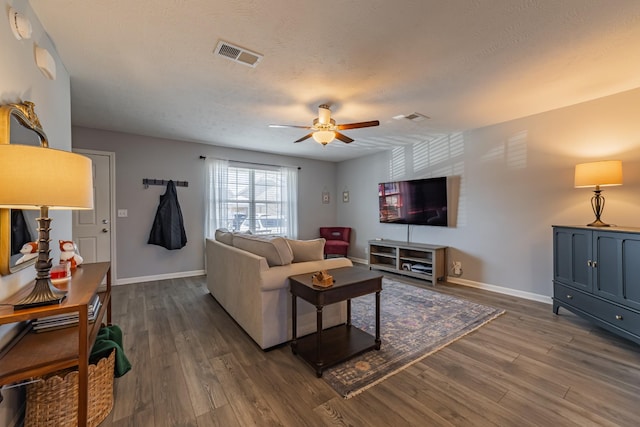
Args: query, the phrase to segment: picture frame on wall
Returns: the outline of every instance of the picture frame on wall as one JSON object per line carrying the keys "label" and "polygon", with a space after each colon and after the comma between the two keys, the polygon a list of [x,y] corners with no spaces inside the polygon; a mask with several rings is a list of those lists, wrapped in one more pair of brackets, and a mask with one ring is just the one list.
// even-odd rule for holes
{"label": "picture frame on wall", "polygon": [[322,194],[322,203],[325,204],[326,204],[330,203],[330,194],[328,191],[324,191]]}

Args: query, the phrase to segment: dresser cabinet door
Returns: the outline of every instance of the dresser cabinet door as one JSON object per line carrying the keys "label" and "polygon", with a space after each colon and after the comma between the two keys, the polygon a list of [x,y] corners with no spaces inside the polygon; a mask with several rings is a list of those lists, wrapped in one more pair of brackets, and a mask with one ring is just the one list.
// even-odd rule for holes
{"label": "dresser cabinet door", "polygon": [[640,310],[640,235],[630,235],[622,241],[622,260],[623,264],[622,273],[622,297],[625,305],[635,309]]}
{"label": "dresser cabinet door", "polygon": [[554,280],[567,285],[589,292],[593,290],[592,281],[592,246],[593,238],[591,230],[585,230],[569,228],[556,227],[554,230]]}
{"label": "dresser cabinet door", "polygon": [[593,270],[594,276],[594,284],[593,293],[609,300],[618,300],[622,292],[621,285],[622,264],[621,259],[621,241],[619,233],[611,233],[595,232],[593,237],[594,257],[596,264]]}
{"label": "dresser cabinet door", "polygon": [[594,294],[633,308],[640,309],[640,235],[620,233],[595,232],[594,237],[594,258],[597,262],[594,272]]}

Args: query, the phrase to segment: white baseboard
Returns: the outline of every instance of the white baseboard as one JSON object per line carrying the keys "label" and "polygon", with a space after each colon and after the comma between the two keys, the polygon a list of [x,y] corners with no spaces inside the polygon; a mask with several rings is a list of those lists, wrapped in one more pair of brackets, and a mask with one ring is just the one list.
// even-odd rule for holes
{"label": "white baseboard", "polygon": [[465,279],[448,276],[445,280],[449,283],[486,290],[502,294],[509,295],[529,300],[531,300],[548,304],[552,304],[552,298],[548,296],[508,288],[469,280]]}
{"label": "white baseboard", "polygon": [[[509,295],[529,300],[531,300],[548,304],[552,304],[552,297],[519,290],[483,283],[465,279],[448,276],[445,281],[451,283],[474,288],[485,290],[502,294]],[[368,265],[367,260],[355,258],[350,258],[353,262],[357,262],[363,264]]]}
{"label": "white baseboard", "polygon": [[150,276],[143,276],[130,278],[118,279],[114,285],[124,285],[128,284],[139,283],[162,280],[171,279],[191,277],[204,275],[206,274],[205,270],[196,270],[194,271],[180,272],[163,274]]}
{"label": "white baseboard", "polygon": [[[552,304],[552,297],[513,289],[484,283],[465,279],[448,276],[446,279],[447,282],[464,286],[480,289],[530,300],[548,304]],[[149,276],[143,276],[131,278],[118,279],[116,285],[124,285],[128,284],[170,279],[192,277],[206,274],[205,270],[194,270],[196,271],[180,272]],[[353,257],[350,257],[351,261],[359,264],[368,265],[367,260]]]}
{"label": "white baseboard", "polygon": [[349,257],[349,259],[353,262],[360,264],[368,265],[368,261],[366,259],[362,259],[353,257]]}

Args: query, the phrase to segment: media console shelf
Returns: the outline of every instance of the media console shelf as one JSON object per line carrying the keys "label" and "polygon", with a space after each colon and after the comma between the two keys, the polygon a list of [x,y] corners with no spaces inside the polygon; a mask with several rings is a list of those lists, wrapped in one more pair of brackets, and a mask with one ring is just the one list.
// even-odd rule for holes
{"label": "media console shelf", "polygon": [[390,240],[369,240],[369,265],[370,269],[382,270],[405,275],[424,280],[429,281],[433,284],[446,278],[446,255],[447,247],[427,244],[413,243]]}

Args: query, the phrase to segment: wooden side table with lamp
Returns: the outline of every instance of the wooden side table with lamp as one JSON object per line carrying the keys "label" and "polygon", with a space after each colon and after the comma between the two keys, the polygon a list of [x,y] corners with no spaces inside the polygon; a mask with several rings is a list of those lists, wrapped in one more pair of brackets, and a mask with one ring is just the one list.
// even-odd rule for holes
{"label": "wooden side table with lamp", "polygon": [[[93,209],[93,168],[90,158],[66,151],[51,149],[31,101],[0,106],[0,209],[0,250],[0,274],[10,274],[16,271],[11,264],[12,231],[9,210],[39,210],[37,237],[37,259],[35,263],[36,277],[34,283],[24,287],[0,306],[0,324],[16,323],[59,314],[78,313],[78,326],[38,334],[30,332],[11,343],[3,351],[0,361],[0,385],[15,383],[78,365],[78,425],[87,425],[88,379],[88,363],[90,350],[105,315],[111,323],[111,284],[110,263],[88,264],[76,269],[67,283],[60,284],[60,289],[53,286],[50,279],[51,262],[49,245],[51,220],[49,210]],[[106,291],[100,294],[102,304],[94,324],[89,323],[88,306],[105,276],[107,283]],[[39,146],[23,143],[24,133],[35,135]]]}

